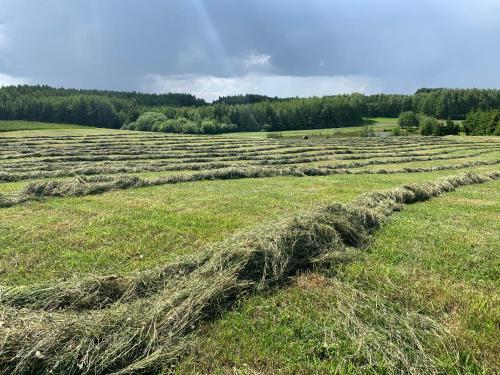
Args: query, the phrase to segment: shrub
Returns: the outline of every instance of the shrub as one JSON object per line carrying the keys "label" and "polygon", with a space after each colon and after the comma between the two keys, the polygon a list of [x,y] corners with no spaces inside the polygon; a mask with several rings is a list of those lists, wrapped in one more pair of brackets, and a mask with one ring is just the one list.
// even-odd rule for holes
{"label": "shrub", "polygon": [[418,127],[419,125],[419,120],[415,113],[411,111],[404,111],[406,112],[401,112],[398,119],[398,124],[400,127],[405,129]]}
{"label": "shrub", "polygon": [[433,117],[429,117],[425,116],[420,122],[420,134],[426,136],[434,135],[435,136],[456,135],[460,133],[460,128],[458,124],[451,120],[447,120],[446,122],[441,122]]}
{"label": "shrub", "polygon": [[150,112],[146,112],[137,119],[137,121],[124,125],[121,129],[128,130],[136,130],[173,133],[204,134],[216,134],[238,130],[235,124],[220,123],[213,119],[206,119],[194,121],[185,117],[167,118],[163,113]]}
{"label": "shrub", "polygon": [[375,135],[374,129],[372,126],[364,125],[363,129],[360,132],[360,136],[363,137],[374,137]]}
{"label": "shrub", "polygon": [[158,131],[159,128],[162,122],[166,120],[166,116],[164,114],[157,112],[145,112],[134,122],[130,123],[122,128],[131,130],[148,131]]}
{"label": "shrub", "polygon": [[450,119],[449,119],[445,122],[440,122],[436,130],[436,135],[442,136],[447,135],[458,135],[460,132],[460,126],[456,123]]}
{"label": "shrub", "polygon": [[391,131],[392,136],[401,136],[401,130],[400,126],[396,126],[392,128]]}
{"label": "shrub", "polygon": [[420,134],[426,136],[435,135],[438,127],[438,121],[436,118],[428,116],[424,116],[420,121]]}
{"label": "shrub", "polygon": [[229,132],[237,130],[237,126],[233,124],[230,124],[220,123],[215,120],[205,119],[201,121],[201,132],[205,134],[218,134],[226,132]]}

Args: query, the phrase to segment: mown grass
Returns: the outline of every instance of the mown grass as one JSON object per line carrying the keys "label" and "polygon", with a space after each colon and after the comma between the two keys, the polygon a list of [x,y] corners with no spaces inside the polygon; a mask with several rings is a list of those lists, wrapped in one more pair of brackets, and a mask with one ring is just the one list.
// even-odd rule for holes
{"label": "mown grass", "polygon": [[[48,197],[39,201],[26,202],[14,207],[1,209],[0,238],[0,281],[9,284],[21,284],[61,277],[66,278],[92,273],[121,273],[148,268],[181,255],[202,250],[206,245],[220,240],[233,233],[250,228],[263,220],[268,220],[333,199],[344,202],[363,192],[457,173],[451,169],[442,171],[384,175],[343,175],[300,177],[270,177],[254,179],[201,181],[109,192],[102,195],[58,198]],[[118,158],[105,165],[149,167],[154,160],[127,160],[127,152],[144,147],[138,142],[155,142],[165,148],[165,157],[205,153],[209,162],[217,159],[210,156],[222,151],[217,142],[228,147],[228,162],[243,167],[254,162],[276,159],[288,162],[280,152],[292,152],[289,167],[355,163],[359,160],[335,160],[352,154],[333,155],[330,161],[296,164],[297,156],[330,148],[357,153],[372,149],[376,154],[358,154],[380,160],[397,161],[401,158],[383,158],[397,150],[419,150],[424,159],[427,152],[440,157],[436,151],[459,148],[451,154],[442,154],[446,158],[477,152],[468,148],[468,138],[459,138],[455,141],[425,139],[385,141],[353,140],[309,143],[244,139],[240,142],[228,137],[176,136],[136,132],[125,132],[102,129],[51,129],[25,132],[29,139],[15,138],[2,141],[10,148],[3,155],[13,155],[14,159],[3,159],[0,164],[10,168],[2,173],[40,173],[38,168],[50,166],[52,172],[72,172],[80,168],[95,168],[98,177],[101,157]],[[499,151],[495,151],[473,158],[462,158],[438,161],[418,161],[393,164],[371,165],[361,169],[387,169],[454,164],[475,160],[498,159]],[[126,175],[153,179],[158,177],[190,175],[197,172],[182,169],[177,171],[127,173]],[[0,183],[0,194],[16,194],[33,181],[28,175],[26,180]],[[248,160],[239,160],[242,146],[262,149]],[[49,177],[35,181],[72,183],[74,177]],[[77,160],[67,162],[64,156],[46,157],[50,152],[75,154]],[[465,167],[463,171],[494,171],[498,166]],[[158,160],[173,166],[185,159]],[[495,144],[471,144],[471,147],[491,147]],[[23,147],[30,152],[16,155]],[[79,162],[79,156],[90,159]],[[117,174],[109,178],[117,178],[125,174]],[[168,151],[171,146],[181,148]],[[95,161],[88,149],[95,153]],[[480,142],[496,140],[485,138]]]}
{"label": "mown grass", "polygon": [[[55,198],[40,202],[31,202],[9,208],[3,208],[0,229],[0,279],[3,284],[24,284],[58,277],[63,278],[90,273],[121,273],[150,267],[171,260],[180,255],[200,251],[208,244],[218,241],[237,231],[252,227],[261,221],[279,217],[284,214],[332,200],[346,202],[362,192],[395,186],[404,183],[430,180],[440,176],[456,174],[454,170],[428,173],[383,175],[349,175],[299,178],[287,177],[232,180],[206,181],[112,192],[97,196]],[[493,167],[468,168],[475,171],[492,171],[497,169]]]}
{"label": "mown grass", "polygon": [[[484,185],[467,187],[428,202],[408,206],[404,212],[393,217],[385,227],[376,233],[373,242],[366,252],[353,255],[329,270],[321,270],[292,279],[289,288],[270,294],[250,297],[220,320],[204,327],[199,334],[190,354],[177,368],[177,373],[246,374],[266,373],[289,374],[331,373],[348,374],[399,373],[403,359],[412,361],[409,368],[415,374],[434,372],[438,373],[469,374],[496,373],[499,369],[500,357],[498,352],[499,334],[500,257],[498,250],[500,227],[499,212],[500,182],[496,181]],[[408,334],[422,343],[420,348],[406,347],[404,339]],[[436,334],[442,327],[449,334],[444,338]],[[425,363],[435,366],[433,371],[418,366]]]}
{"label": "mown grass", "polygon": [[[273,250],[273,239],[283,229],[278,224],[327,202],[349,202],[361,193],[468,172],[498,172],[498,164],[434,171],[415,170],[411,173],[282,177],[248,178],[242,171],[251,167],[280,172],[286,168],[309,168],[312,174],[322,172],[314,166],[346,165],[350,171],[448,166],[459,166],[470,161],[499,160],[495,138],[450,137],[444,138],[401,137],[393,140],[315,137],[310,142],[299,139],[261,139],[262,134],[205,137],[91,129],[47,129],[5,132],[0,135],[0,179],[14,181],[15,174],[23,174],[21,181],[0,183],[0,285],[7,290],[21,284],[20,302],[38,298],[32,310],[5,305],[0,320],[18,339],[4,342],[21,362],[18,369],[37,368],[54,358],[34,363],[31,358],[37,349],[25,343],[42,344],[25,333],[31,329],[40,333],[63,360],[62,367],[98,372],[99,362],[118,368],[142,353],[132,351],[122,339],[136,328],[142,333],[134,339],[139,348],[148,344],[141,337],[166,343],[168,364],[180,337],[192,350],[178,368],[178,373],[401,373],[479,373],[498,370],[499,274],[499,181],[466,188],[428,203],[413,205],[377,234],[368,252],[352,249],[329,257],[333,265],[290,279],[282,291],[251,296],[226,316],[210,315],[222,319],[194,332],[184,341],[184,334],[207,317],[190,306],[210,301],[224,305],[226,296],[217,287],[226,285],[228,293],[240,288],[243,297],[251,290],[245,282],[225,285],[232,272],[210,274],[211,279],[190,279],[189,273],[157,273],[158,267],[186,255],[203,258],[214,245],[223,255],[230,244],[238,261],[247,245],[255,252],[255,262],[262,260],[255,245],[263,237],[266,249]],[[130,190],[93,191],[102,195],[78,195],[100,178],[186,176],[197,172],[187,166],[200,162],[203,168],[221,159],[234,165],[235,179],[216,179],[157,186],[129,185]],[[74,353],[52,336],[53,331],[98,353],[116,345],[127,352],[123,359],[84,355],[76,365]],[[147,310],[149,319],[162,325],[167,337],[157,337],[139,318],[130,324],[120,317],[126,310],[138,316]],[[76,312],[67,298],[78,298],[88,292],[86,311]],[[268,271],[243,268],[251,280],[264,283]],[[55,311],[38,311],[50,293],[56,293]],[[28,200],[6,208],[9,199],[33,190]],[[313,221],[310,226],[315,238],[331,234]],[[349,241],[356,237],[349,225],[337,228]],[[89,168],[89,179],[69,177]],[[378,126],[394,125],[395,120],[376,119]],[[96,299],[109,308],[109,314],[91,302]],[[175,168],[169,171],[147,169],[153,165]],[[111,294],[121,288],[129,300]],[[207,315],[224,309],[209,305]],[[217,256],[207,269],[219,269]],[[139,289],[125,290],[137,279]],[[90,280],[85,288],[80,290],[79,280]],[[61,186],[62,197],[50,196]],[[124,330],[105,331],[114,324]],[[290,132],[292,138],[301,138],[301,133]],[[187,310],[190,319],[178,319]],[[212,178],[229,178],[221,172]],[[37,325],[38,319],[46,319],[46,325]],[[89,319],[96,322],[95,328],[86,324]],[[287,262],[285,245],[281,260]],[[279,266],[268,270],[280,274]]]}

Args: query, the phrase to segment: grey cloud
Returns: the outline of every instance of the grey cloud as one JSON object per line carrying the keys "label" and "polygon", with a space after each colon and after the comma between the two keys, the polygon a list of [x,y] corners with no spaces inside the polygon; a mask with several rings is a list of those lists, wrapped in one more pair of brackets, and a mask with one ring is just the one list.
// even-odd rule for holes
{"label": "grey cloud", "polygon": [[[242,82],[230,91],[251,89],[260,85],[248,86],[248,77],[275,77],[272,84],[282,86],[278,91],[293,97],[309,91],[306,86],[316,84],[321,77],[367,77],[372,84],[364,86],[367,91],[375,89],[392,92],[410,92],[421,86],[478,87],[500,87],[500,51],[497,46],[500,35],[500,2],[495,0],[432,0],[410,1],[382,0],[259,0],[245,1],[223,0],[152,0],[148,1],[128,0],[0,0],[0,73],[12,77],[27,77],[32,82],[61,86],[124,89],[170,90],[168,86],[151,84],[151,77],[198,77],[182,80],[186,91],[192,91],[188,84],[199,84],[199,77],[213,77],[213,82]],[[169,78],[164,82],[177,83]],[[286,84],[292,81],[302,84]],[[325,86],[335,90],[337,86]]]}

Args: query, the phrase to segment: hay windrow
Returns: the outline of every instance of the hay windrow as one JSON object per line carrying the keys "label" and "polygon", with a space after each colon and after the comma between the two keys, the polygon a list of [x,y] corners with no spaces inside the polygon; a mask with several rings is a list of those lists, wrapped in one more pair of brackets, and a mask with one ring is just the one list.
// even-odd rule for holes
{"label": "hay windrow", "polygon": [[[3,338],[0,343],[0,371],[13,374],[41,373],[87,374],[114,373],[124,374],[147,373],[169,364],[174,364],[187,345],[187,337],[201,322],[215,318],[239,299],[250,293],[280,286],[291,276],[310,267],[329,254],[365,246],[373,230],[379,227],[392,212],[401,209],[404,204],[426,200],[459,187],[500,178],[500,171],[481,175],[469,173],[421,184],[411,184],[392,189],[365,194],[346,205],[335,203],[231,237],[207,250],[203,259],[181,277],[173,288],[164,287],[162,283],[170,277],[161,277],[149,287],[147,283],[141,293],[134,293],[124,301],[119,298],[103,303],[110,295],[102,289],[97,295],[94,288],[86,289],[81,285],[92,286],[92,281],[54,284],[49,293],[19,294],[17,299],[7,292],[7,298],[2,301]],[[78,303],[60,302],[73,297],[72,288],[81,288],[75,301],[88,301],[83,304],[84,310],[78,309]],[[123,282],[118,290],[129,290],[131,284],[138,284],[137,280]],[[111,291],[115,290],[116,283],[110,282]]]}
{"label": "hay windrow", "polygon": [[13,206],[24,202],[51,197],[65,197],[95,195],[111,191],[172,184],[212,180],[219,180],[274,177],[285,176],[291,177],[326,176],[340,174],[380,174],[417,173],[444,170],[451,170],[467,168],[476,166],[497,165],[500,160],[478,160],[465,163],[416,168],[408,167],[397,169],[372,169],[364,170],[360,169],[340,168],[336,166],[271,168],[257,167],[234,167],[202,171],[191,174],[167,175],[169,176],[146,179],[135,176],[122,176],[118,177],[106,176],[78,176],[68,181],[42,181],[29,183],[19,192],[8,195],[0,195],[0,208]]}
{"label": "hay windrow", "polygon": [[25,307],[32,309],[40,309],[50,311],[64,309],[80,310],[89,309],[102,309],[116,302],[125,303],[136,299],[148,297],[152,294],[167,288],[169,284],[174,284],[188,275],[194,270],[198,268],[209,259],[209,253],[200,256],[191,258],[187,257],[178,262],[174,262],[163,267],[124,275],[97,276],[57,283],[42,283],[30,285],[10,287],[0,287],[0,303],[18,308]]}

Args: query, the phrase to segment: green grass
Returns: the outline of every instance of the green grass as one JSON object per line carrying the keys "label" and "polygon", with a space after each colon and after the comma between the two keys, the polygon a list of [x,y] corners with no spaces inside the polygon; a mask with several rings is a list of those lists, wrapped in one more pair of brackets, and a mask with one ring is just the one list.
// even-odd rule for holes
{"label": "green grass", "polygon": [[[498,251],[500,236],[499,204],[500,200],[500,181],[464,188],[431,201],[410,206],[402,213],[394,216],[382,230],[378,231],[368,251],[328,271],[303,275],[293,280],[288,288],[266,295],[253,296],[216,322],[202,329],[190,355],[178,366],[178,373],[269,373],[290,374],[335,373],[343,374],[396,373],[409,365],[414,373],[478,373],[499,371],[498,336],[500,277],[500,255]],[[420,338],[423,351],[405,345],[405,338],[414,337]]]}
{"label": "green grass", "polygon": [[58,129],[86,129],[90,127],[80,125],[68,124],[62,124],[48,123],[27,121],[15,120],[10,121],[0,121],[0,132],[7,132],[25,130],[35,130]]}
{"label": "green grass", "polygon": [[134,132],[103,128],[97,128],[83,125],[69,124],[51,123],[30,121],[14,120],[0,120],[0,137],[8,137],[21,138],[27,136],[33,137],[36,136],[52,136],[95,135],[114,134],[118,133],[141,134],[141,132]]}

